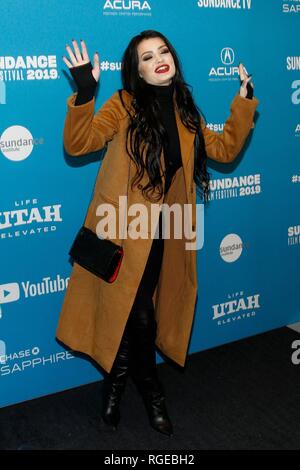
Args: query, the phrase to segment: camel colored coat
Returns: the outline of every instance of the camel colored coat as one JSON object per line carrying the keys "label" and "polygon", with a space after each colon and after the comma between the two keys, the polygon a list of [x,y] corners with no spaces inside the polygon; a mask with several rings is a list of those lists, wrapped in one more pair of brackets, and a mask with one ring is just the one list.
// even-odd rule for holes
{"label": "camel colored coat", "polygon": [[[104,281],[75,263],[73,267],[61,310],[56,334],[57,338],[72,349],[85,353],[94,359],[106,372],[110,372],[120,344],[124,330],[148,257],[153,239],[150,225],[141,231],[141,238],[130,238],[130,224],[127,225],[128,236],[123,239],[119,238],[119,225],[117,216],[117,235],[109,238],[120,245],[123,240],[124,256],[117,279],[111,284]],[[127,188],[129,157],[125,149],[126,134],[129,118],[119,98],[119,93],[115,92],[94,115],[95,99],[78,106],[74,105],[76,93],[69,97],[67,103],[68,107],[64,130],[64,145],[67,153],[73,156],[81,156],[103,148],[107,143],[107,150],[98,173],[92,199],[88,209],[85,225],[95,232],[99,218],[95,210],[99,204],[110,203],[119,211],[119,195],[126,195]],[[176,239],[172,236],[164,241],[165,245],[159,280],[153,297],[157,325],[156,346],[167,356],[181,366],[185,365],[194,314],[197,292],[196,250],[185,250],[186,238]],[[244,98],[238,94],[233,97],[230,109],[231,113],[226,122],[221,134],[208,129],[201,119],[207,154],[211,159],[224,163],[232,162],[240,152],[253,125],[253,117],[259,101],[255,98],[251,100]],[[175,110],[181,148],[182,164],[174,176],[168,194],[157,203],[192,204],[192,225],[195,230],[196,218],[196,186],[193,180],[194,158],[194,134],[185,128],[180,119],[177,107],[174,99]],[[145,174],[138,187],[128,191],[128,207],[134,203],[143,203],[150,210],[151,202],[146,200],[142,194],[141,188],[148,180]],[[123,98],[129,107],[133,97],[123,89]],[[131,161],[131,179],[134,174],[135,166]],[[162,151],[162,165],[165,169]]]}

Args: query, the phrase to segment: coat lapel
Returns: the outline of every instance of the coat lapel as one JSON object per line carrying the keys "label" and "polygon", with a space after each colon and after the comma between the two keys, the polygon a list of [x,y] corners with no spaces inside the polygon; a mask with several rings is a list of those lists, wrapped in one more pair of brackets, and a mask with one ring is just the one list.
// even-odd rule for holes
{"label": "coat lapel", "polygon": [[174,97],[174,105],[177,127],[179,136],[181,152],[182,163],[184,175],[185,183],[186,187],[187,199],[189,202],[189,190],[191,183],[192,175],[190,170],[188,169],[192,166],[190,160],[194,143],[195,134],[189,131],[184,125],[181,120],[176,102]]}

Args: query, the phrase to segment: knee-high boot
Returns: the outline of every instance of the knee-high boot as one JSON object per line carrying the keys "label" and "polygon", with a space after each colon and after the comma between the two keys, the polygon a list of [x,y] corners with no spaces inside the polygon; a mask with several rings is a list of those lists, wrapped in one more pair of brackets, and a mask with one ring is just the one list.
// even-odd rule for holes
{"label": "knee-high boot", "polygon": [[155,346],[156,331],[157,327],[154,315],[154,308],[144,307],[135,307],[130,317],[130,326],[132,333],[132,357],[131,361],[132,367],[132,377],[143,399],[148,415],[151,426],[156,430],[169,436],[173,434],[173,428],[166,407],[164,390],[157,373]]}
{"label": "knee-high boot", "polygon": [[120,345],[110,373],[104,378],[104,389],[103,400],[102,417],[105,423],[112,427],[115,431],[120,420],[120,401],[126,385],[129,372],[129,359],[130,337],[130,333],[127,325],[126,325]]}

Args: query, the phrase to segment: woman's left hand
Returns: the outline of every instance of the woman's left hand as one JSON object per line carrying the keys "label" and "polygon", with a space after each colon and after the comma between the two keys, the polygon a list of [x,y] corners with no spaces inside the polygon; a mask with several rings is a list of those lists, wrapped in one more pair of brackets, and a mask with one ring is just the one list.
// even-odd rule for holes
{"label": "woman's left hand", "polygon": [[240,96],[244,97],[245,98],[250,96],[248,95],[253,95],[253,85],[251,81],[250,83],[251,78],[251,74],[249,77],[243,65],[240,62],[239,67],[239,74],[241,83],[240,90]]}

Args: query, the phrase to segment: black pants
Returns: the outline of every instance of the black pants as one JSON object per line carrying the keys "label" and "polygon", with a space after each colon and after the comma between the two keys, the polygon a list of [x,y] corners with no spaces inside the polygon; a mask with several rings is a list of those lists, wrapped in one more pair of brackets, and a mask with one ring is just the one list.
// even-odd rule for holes
{"label": "black pants", "polygon": [[[164,249],[164,240],[162,236],[162,211],[160,211],[158,226],[159,227],[158,238],[154,238],[144,272],[137,291],[133,306],[153,309],[153,303],[152,299],[156,285],[157,285],[161,267]],[[167,174],[165,189],[165,197],[170,187],[173,174],[175,173],[175,168]]]}
{"label": "black pants", "polygon": [[155,342],[157,326],[155,318],[155,312],[152,298],[157,284],[160,272],[164,248],[164,240],[161,233],[162,217],[162,213],[160,213],[158,238],[153,239],[149,255],[136,295],[128,320],[123,338],[123,341],[128,341],[128,345],[129,359],[131,375],[139,382],[143,382],[143,380],[156,377],[156,361]]}
{"label": "black pants", "polygon": [[153,308],[153,302],[152,298],[154,293],[155,288],[157,284],[160,272],[163,255],[164,247],[164,240],[162,237],[162,212],[160,212],[159,221],[159,238],[154,238],[152,244],[149,255],[142,278],[139,285],[133,305],[134,307]]}

